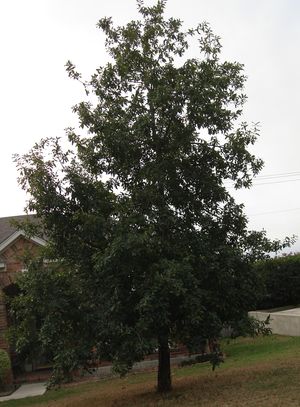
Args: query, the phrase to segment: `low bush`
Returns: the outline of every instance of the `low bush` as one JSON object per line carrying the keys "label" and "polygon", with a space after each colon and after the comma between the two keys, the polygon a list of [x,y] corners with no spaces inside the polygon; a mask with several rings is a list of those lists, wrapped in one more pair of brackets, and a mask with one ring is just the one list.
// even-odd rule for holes
{"label": "low bush", "polygon": [[0,390],[1,390],[5,389],[8,384],[10,384],[11,374],[11,362],[8,354],[5,350],[1,349],[0,350]]}
{"label": "low bush", "polygon": [[198,355],[194,358],[181,361],[179,366],[181,367],[193,365],[199,363],[203,363],[211,360],[211,354],[204,354],[202,355]]}

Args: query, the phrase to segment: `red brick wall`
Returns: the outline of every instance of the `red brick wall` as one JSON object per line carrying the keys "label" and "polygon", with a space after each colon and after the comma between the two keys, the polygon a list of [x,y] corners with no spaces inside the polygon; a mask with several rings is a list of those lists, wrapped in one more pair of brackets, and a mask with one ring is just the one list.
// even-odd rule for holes
{"label": "red brick wall", "polygon": [[21,236],[12,243],[5,249],[1,252],[1,256],[6,264],[6,268],[5,273],[15,273],[20,271],[23,267],[23,258],[26,253],[30,254],[34,254],[38,251],[39,246],[31,241],[28,240]]}
{"label": "red brick wall", "polygon": [[2,290],[0,290],[0,348],[3,349],[8,350],[9,348],[8,344],[5,338],[5,332],[7,328],[7,327],[6,306],[4,300],[4,296]]}
{"label": "red brick wall", "polygon": [[4,297],[3,289],[4,289],[15,282],[17,274],[21,272],[25,268],[24,261],[24,255],[30,254],[36,254],[39,249],[38,245],[20,236],[6,248],[0,253],[3,260],[6,265],[5,270],[0,270],[0,348],[9,351],[9,345],[5,339],[5,335],[8,325],[8,321],[6,307]]}

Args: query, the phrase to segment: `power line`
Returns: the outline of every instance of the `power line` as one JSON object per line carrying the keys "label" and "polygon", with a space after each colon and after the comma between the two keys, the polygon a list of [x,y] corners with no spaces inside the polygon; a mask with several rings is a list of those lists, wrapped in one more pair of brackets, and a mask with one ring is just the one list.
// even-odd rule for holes
{"label": "power line", "polygon": [[[251,188],[253,187],[267,185],[277,184],[284,183],[300,181],[300,178],[298,178],[296,179],[285,180],[270,182],[265,182],[255,183],[251,184]],[[228,188],[234,188],[234,184],[232,183],[231,185],[227,185]]]}
{"label": "power line", "polygon": [[[259,175],[254,178],[253,177],[254,184],[253,182],[252,186],[261,185],[273,184],[280,183],[299,181],[299,179],[292,179],[280,180],[276,181],[276,178],[288,178],[300,176],[300,171],[296,171],[292,172],[283,172],[275,174],[263,175]],[[234,181],[226,180],[228,181],[224,181],[225,185],[228,184],[234,185]],[[255,183],[255,181],[266,181],[268,180],[272,181],[275,180],[274,182],[261,182]]]}
{"label": "power line", "polygon": [[300,207],[296,208],[294,208],[283,210],[278,210],[265,212],[257,213],[250,215],[248,216],[256,216],[272,214],[279,213],[290,212],[300,210]]}
{"label": "power line", "polygon": [[250,186],[256,187],[254,186],[267,185],[276,184],[280,183],[284,183],[291,182],[300,181],[300,178],[296,179],[285,180],[279,181],[269,182],[253,184]]}
{"label": "power line", "polygon": [[[278,184],[283,183],[300,181],[300,178],[292,179],[288,179],[280,180],[276,181],[276,178],[280,178],[295,177],[300,175],[300,171],[296,171],[292,172],[280,173],[254,177],[256,178],[254,179],[260,181],[269,180],[271,180],[271,182],[264,182],[252,183],[251,187],[267,185]],[[285,213],[292,212],[300,210],[300,207],[296,208],[294,208],[279,210],[263,212],[248,215],[251,216],[257,216],[273,214],[280,213]]]}
{"label": "power line", "polygon": [[267,179],[280,178],[285,177],[296,176],[300,175],[300,171],[294,171],[296,172],[281,173],[265,175],[259,175],[254,178],[256,179]]}

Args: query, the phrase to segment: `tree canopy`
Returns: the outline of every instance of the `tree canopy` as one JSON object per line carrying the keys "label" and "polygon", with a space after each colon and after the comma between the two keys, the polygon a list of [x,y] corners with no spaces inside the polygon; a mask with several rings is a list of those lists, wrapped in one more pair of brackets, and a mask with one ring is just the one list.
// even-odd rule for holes
{"label": "tree canopy", "polygon": [[[96,69],[90,80],[83,80],[71,61],[65,65],[69,76],[82,82],[90,101],[81,102],[74,107],[82,130],[68,129],[69,150],[59,138],[44,139],[27,154],[16,159],[20,175],[20,184],[30,195],[27,209],[36,213],[49,240],[49,256],[62,261],[69,279],[81,283],[75,284],[78,317],[70,316],[68,302],[40,310],[42,318],[47,311],[47,322],[54,311],[66,330],[86,329],[78,343],[86,352],[74,352],[71,366],[87,364],[92,352],[95,358],[112,360],[122,373],[155,348],[159,348],[158,391],[171,389],[169,346],[173,340],[191,347],[195,337],[210,338],[218,337],[223,326],[239,324],[256,301],[258,283],[251,267],[252,262],[274,247],[263,232],[249,232],[242,205],[237,204],[223,182],[231,180],[237,188],[250,187],[253,178],[264,164],[250,152],[258,134],[257,126],[250,126],[241,120],[245,100],[243,64],[221,60],[221,42],[206,22],[185,31],[180,19],[164,17],[166,2],[162,0],[148,8],[139,0],[137,4],[141,19],[116,28],[109,17],[101,19],[97,25],[106,34],[106,47],[111,61]],[[70,341],[54,347],[56,326],[53,319],[52,334],[41,335],[39,339],[46,350],[51,346],[57,362]],[[39,284],[53,293],[55,285],[38,280]],[[186,57],[189,47],[195,47],[195,58]],[[37,290],[35,301],[43,301]],[[33,278],[29,273],[24,279]]]}

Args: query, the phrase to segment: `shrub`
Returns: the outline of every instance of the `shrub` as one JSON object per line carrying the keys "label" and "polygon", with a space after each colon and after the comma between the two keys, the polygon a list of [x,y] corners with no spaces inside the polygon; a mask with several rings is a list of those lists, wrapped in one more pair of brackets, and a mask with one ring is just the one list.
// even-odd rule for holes
{"label": "shrub", "polygon": [[5,350],[1,349],[0,350],[0,389],[4,389],[5,388],[7,384],[9,384],[11,377],[11,362],[8,354]]}
{"label": "shrub", "polygon": [[284,256],[259,262],[254,266],[261,279],[264,287],[262,299],[259,304],[259,308],[272,308],[290,305],[298,305],[300,302],[300,254],[296,254],[292,255]]}

